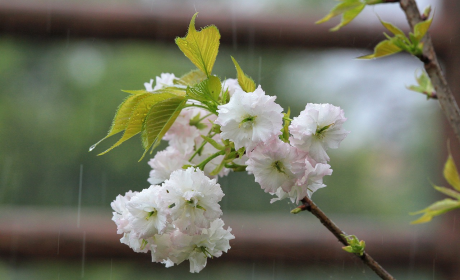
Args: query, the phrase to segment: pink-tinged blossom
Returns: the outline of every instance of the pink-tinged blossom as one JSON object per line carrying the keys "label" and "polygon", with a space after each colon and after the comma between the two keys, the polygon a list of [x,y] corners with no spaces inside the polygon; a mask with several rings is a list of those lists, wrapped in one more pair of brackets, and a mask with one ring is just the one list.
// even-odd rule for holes
{"label": "pink-tinged blossom", "polygon": [[231,97],[236,90],[241,90],[242,92],[242,89],[237,79],[232,79],[231,78],[224,80],[222,83],[222,90],[224,91],[228,90],[229,96]]}
{"label": "pink-tinged blossom", "polygon": [[132,230],[131,234],[134,234],[140,238],[146,239],[163,232],[166,227],[168,213],[169,211],[168,206],[165,201],[166,190],[160,186],[156,185],[152,185],[147,189],[145,189],[131,198],[131,199],[127,204],[127,209],[131,215],[130,214],[129,221],[132,226]]}
{"label": "pink-tinged blossom", "polygon": [[180,114],[166,134],[164,135],[163,139],[169,141],[169,144],[185,154],[191,152],[195,146],[197,141],[201,141],[200,134],[207,134],[212,125],[212,121],[216,119],[215,115],[206,116],[210,113],[200,108],[189,107],[182,110]]}
{"label": "pink-tinged blossom", "polygon": [[167,190],[167,197],[169,205],[175,204],[170,210],[173,223],[180,231],[190,234],[197,234],[203,229],[209,227],[210,222],[221,216],[222,212],[218,203],[224,195],[219,185],[215,179],[211,179],[206,176],[203,171],[191,167],[185,170],[179,170],[175,171],[171,174],[170,179],[165,181],[162,186]]}
{"label": "pink-tinged blossom", "polygon": [[267,140],[274,135],[279,135],[282,127],[282,107],[274,102],[276,97],[266,95],[260,86],[253,93],[247,93],[237,88],[227,104],[218,106],[218,117],[214,123],[221,125],[221,135],[222,139],[228,139],[233,141],[237,150],[244,146],[247,151],[251,151],[256,145]]}
{"label": "pink-tinged blossom", "polygon": [[151,250],[152,262],[160,262],[164,263],[166,267],[174,266],[174,262],[170,260],[171,254],[175,249],[172,243],[171,237],[171,233],[167,233],[169,234],[155,235],[149,239],[149,249]]}
{"label": "pink-tinged blossom", "polygon": [[304,154],[303,152],[298,150],[287,143],[281,141],[278,137],[274,136],[264,144],[260,144],[248,155],[249,159],[247,162],[247,170],[255,175],[255,181],[259,183],[263,189],[267,192],[273,193],[280,187],[288,193],[296,182],[303,174],[305,164],[303,160]]}
{"label": "pink-tinged blossom", "polygon": [[165,150],[157,152],[154,158],[151,159],[148,163],[152,168],[149,175],[148,182],[153,185],[161,183],[168,179],[173,171],[180,169],[185,165],[191,164],[188,161],[189,155],[181,152],[173,147],[169,146]]}
{"label": "pink-tinged blossom", "polygon": [[323,177],[327,175],[332,175],[332,170],[329,164],[317,163],[313,160],[307,157],[305,160],[305,169],[303,175],[292,188],[289,192],[284,191],[281,187],[272,193],[278,197],[273,199],[270,202],[272,203],[276,201],[288,198],[294,203],[300,203],[298,202],[308,195],[310,198],[314,192],[320,188],[327,187],[323,182]]}
{"label": "pink-tinged blossom", "polygon": [[173,83],[176,78],[174,74],[170,73],[162,73],[159,78],[157,75],[156,79],[156,83],[154,87],[153,86],[153,79],[151,79],[149,83],[144,83],[144,85],[146,89],[146,91],[151,92],[170,86],[172,86],[175,84]]}
{"label": "pink-tinged blossom", "polygon": [[294,118],[289,128],[291,136],[290,139],[290,143],[301,150],[308,152],[311,157],[318,162],[325,163],[330,160],[330,159],[326,152],[329,148],[334,149],[338,148],[341,141],[348,135],[349,131],[344,130],[342,126],[346,119],[343,110],[330,104],[313,104],[309,103],[299,116]]}
{"label": "pink-tinged blossom", "polygon": [[192,236],[181,232],[176,232],[172,237],[176,250],[173,255],[172,259],[174,259],[178,262],[182,262],[184,260],[189,260],[190,264],[190,272],[194,273],[200,272],[206,265],[208,257],[221,257],[222,252],[226,252],[230,249],[229,240],[236,238],[231,233],[231,228],[223,229],[224,223],[221,219],[216,219],[211,223],[209,228],[203,230],[200,234]]}
{"label": "pink-tinged blossom", "polygon": [[131,232],[132,229],[128,219],[130,214],[125,205],[130,201],[132,197],[136,195],[138,192],[127,191],[124,196],[118,195],[115,200],[111,204],[111,206],[114,211],[112,220],[116,223],[117,227],[117,234],[127,233]]}
{"label": "pink-tinged blossom", "polygon": [[120,238],[120,243],[128,245],[134,252],[139,253],[147,253],[149,249],[148,242],[147,240],[140,238],[133,233],[125,233],[121,239]]}

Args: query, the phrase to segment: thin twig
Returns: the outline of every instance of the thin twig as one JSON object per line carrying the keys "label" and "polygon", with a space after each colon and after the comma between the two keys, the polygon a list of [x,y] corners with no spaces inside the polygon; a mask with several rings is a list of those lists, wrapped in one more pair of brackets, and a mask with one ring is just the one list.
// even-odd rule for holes
{"label": "thin twig", "polygon": [[[458,140],[460,141],[460,110],[456,101],[448,85],[439,63],[429,34],[427,33],[423,39],[424,47],[422,56],[418,58],[424,63],[424,67],[436,91],[437,96],[441,106]],[[423,20],[416,3],[415,0],[400,0],[400,5],[405,14],[408,22],[413,31],[415,25]]]}
{"label": "thin twig", "polygon": [[[327,217],[325,213],[320,210],[316,204],[309,198],[305,197],[302,201],[303,205],[299,206],[302,210],[307,210],[317,217],[324,226],[345,246],[349,245],[346,239],[343,235],[347,234],[339,228],[336,224]],[[381,279],[388,280],[392,280],[396,279],[392,276],[371,257],[368,253],[364,252],[362,256],[355,255],[359,258],[377,274]]]}

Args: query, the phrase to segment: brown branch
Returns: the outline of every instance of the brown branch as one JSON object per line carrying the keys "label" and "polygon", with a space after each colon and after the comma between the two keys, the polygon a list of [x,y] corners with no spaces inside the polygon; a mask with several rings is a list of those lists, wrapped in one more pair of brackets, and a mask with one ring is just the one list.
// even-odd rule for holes
{"label": "brown branch", "polygon": [[[305,197],[302,201],[303,205],[298,207],[302,210],[307,210],[317,217],[324,226],[345,246],[349,245],[346,239],[343,235],[347,234],[337,226],[336,226],[334,222],[330,220],[322,210],[309,198]],[[371,257],[368,253],[364,252],[362,256],[355,255],[358,257],[378,275],[381,279],[388,280],[392,280],[396,279],[392,276]]]}
{"label": "brown branch", "polygon": [[[424,46],[422,55],[419,59],[424,63],[424,67],[436,91],[436,93],[442,109],[448,120],[458,140],[460,141],[460,110],[456,101],[448,85],[439,63],[429,34],[427,33],[423,40]],[[416,3],[415,0],[400,0],[400,5],[405,14],[411,28],[413,30],[415,25],[423,20]]]}

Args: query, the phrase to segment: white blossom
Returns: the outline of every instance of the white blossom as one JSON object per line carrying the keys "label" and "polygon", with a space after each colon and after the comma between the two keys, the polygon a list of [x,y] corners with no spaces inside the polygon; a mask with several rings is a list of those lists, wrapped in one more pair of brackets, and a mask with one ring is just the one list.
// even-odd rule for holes
{"label": "white blossom", "polygon": [[147,240],[140,238],[135,234],[131,232],[132,233],[125,233],[121,239],[120,238],[120,242],[129,246],[134,252],[141,253],[147,253],[149,249],[148,242]]}
{"label": "white blossom", "polygon": [[221,215],[222,212],[218,203],[224,195],[219,185],[215,179],[211,179],[205,176],[204,171],[190,167],[188,169],[175,171],[171,174],[170,178],[163,183],[163,188],[167,189],[168,204],[175,206],[170,209],[174,225],[180,230],[185,233],[195,234],[200,232],[204,228],[208,228],[210,223]]}
{"label": "white blossom", "polygon": [[161,183],[168,179],[173,171],[180,169],[185,165],[189,164],[188,159],[189,155],[181,152],[173,147],[169,146],[165,150],[157,152],[154,158],[151,159],[148,163],[152,168],[149,175],[148,182],[153,185]]}
{"label": "white blossom", "polygon": [[260,86],[253,93],[247,93],[237,88],[227,104],[218,106],[218,117],[214,123],[221,125],[221,135],[222,139],[228,139],[233,141],[237,150],[244,146],[247,151],[251,151],[256,145],[267,140],[274,135],[279,135],[282,126],[283,110],[281,106],[275,103],[276,97],[266,95]]}
{"label": "white blossom", "polygon": [[131,234],[134,233],[140,238],[146,239],[151,237],[156,234],[160,233],[161,234],[166,227],[168,211],[168,205],[166,205],[165,197],[166,193],[162,187],[157,185],[153,185],[146,189],[145,189],[131,198],[131,199],[127,204],[127,208],[131,215],[130,214],[129,220],[132,226],[132,230]]}
{"label": "white blossom", "polygon": [[223,229],[224,223],[221,219],[216,219],[211,223],[209,228],[203,230],[200,234],[192,236],[181,232],[176,232],[173,236],[173,241],[177,249],[174,254],[174,259],[179,262],[188,259],[190,263],[190,272],[200,272],[206,265],[208,257],[221,257],[222,252],[226,252],[230,249],[229,240],[236,238],[231,233],[231,228]]}
{"label": "white blossom", "polygon": [[167,233],[169,234],[155,235],[150,239],[149,248],[151,250],[152,262],[160,262],[164,263],[166,267],[174,266],[174,262],[170,260],[171,255],[175,248],[173,246],[171,238],[172,237],[171,233]]}
{"label": "white blossom", "polygon": [[305,168],[303,176],[299,179],[297,181],[295,185],[293,185],[290,191],[284,191],[281,187],[272,193],[278,197],[273,199],[270,202],[272,203],[276,201],[288,198],[294,203],[297,203],[301,200],[308,195],[310,198],[314,192],[318,189],[326,186],[323,182],[323,177],[327,175],[332,175],[332,170],[329,164],[317,163],[313,160],[307,157],[305,160]]}
{"label": "white blossom", "polygon": [[239,80],[230,78],[225,80],[222,83],[222,90],[224,91],[228,90],[229,96],[231,97],[236,90],[242,90],[241,86],[240,86],[238,81]]}
{"label": "white blossom", "polygon": [[[327,175],[329,176],[332,175],[333,170],[329,164],[321,163],[316,163],[312,160],[306,159],[305,161],[306,167],[305,172],[303,177],[298,184],[299,185],[303,184],[307,186],[307,193],[310,198],[314,192],[320,188],[327,187],[323,182],[323,177]],[[297,201],[301,200],[298,195]]]}
{"label": "white blossom", "polygon": [[206,116],[210,113],[200,108],[193,107],[189,107],[182,110],[180,114],[163,138],[164,140],[168,140],[170,145],[184,153],[190,153],[195,146],[197,141],[201,141],[200,134],[206,134],[212,126],[212,121],[216,119],[215,115]]}
{"label": "white blossom", "polygon": [[170,73],[162,73],[159,78],[157,75],[156,79],[156,83],[154,87],[152,88],[154,79],[151,79],[149,83],[144,83],[144,85],[146,89],[146,91],[151,92],[170,86],[172,86],[175,84],[173,83],[176,78],[174,74]]}
{"label": "white blossom", "polygon": [[127,233],[131,232],[131,225],[128,218],[130,214],[125,205],[130,201],[132,197],[136,195],[138,192],[127,191],[124,196],[118,195],[115,200],[111,204],[111,206],[114,211],[112,220],[114,221],[117,226],[117,234]]}
{"label": "white blossom", "polygon": [[326,152],[328,148],[334,149],[338,148],[341,141],[348,135],[349,131],[344,130],[342,126],[346,119],[344,116],[343,110],[330,104],[313,104],[309,103],[297,118],[295,117],[289,127],[291,136],[290,139],[291,144],[300,149],[308,152],[311,157],[318,162],[324,163],[330,160],[330,159]]}
{"label": "white blossom", "polygon": [[249,159],[247,162],[247,171],[252,172],[255,177],[255,181],[259,183],[264,190],[271,193],[275,192],[279,187],[288,192],[300,177],[302,177],[305,164],[302,160],[303,154],[295,148],[282,141],[277,136],[273,136],[266,144],[260,144],[248,155]]}

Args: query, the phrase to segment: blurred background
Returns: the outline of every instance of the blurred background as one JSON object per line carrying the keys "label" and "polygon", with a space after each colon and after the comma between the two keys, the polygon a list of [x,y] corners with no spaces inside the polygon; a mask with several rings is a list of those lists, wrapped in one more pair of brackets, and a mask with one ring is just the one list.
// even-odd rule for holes
{"label": "blurred background", "polygon": [[[377,15],[409,31],[404,15],[397,3],[366,8],[354,22],[334,34],[327,31],[340,20],[317,26],[313,23],[324,16],[337,2],[318,0],[238,0],[234,1],[176,0],[7,1],[0,0],[0,279],[175,279],[378,279],[360,260],[341,250],[341,246],[333,237],[310,213],[290,214],[295,205],[283,201],[270,204],[271,196],[263,192],[250,175],[240,173],[219,179],[225,195],[221,203],[226,224],[232,227],[236,237],[229,252],[220,258],[209,260],[207,267],[199,275],[189,274],[188,262],[168,269],[150,262],[149,254],[136,254],[119,242],[115,224],[111,220],[110,202],[128,190],[139,191],[148,187],[148,159],[138,162],[143,152],[139,137],[135,137],[104,156],[95,156],[118,139],[115,135],[89,154],[89,147],[105,136],[117,107],[127,94],[120,90],[143,89],[143,83],[163,73],[184,74],[195,67],[174,44],[174,37],[185,36],[191,16],[198,10],[197,27],[215,24],[222,34],[221,46],[213,72],[222,78],[234,78],[236,73],[229,55],[236,58],[245,71],[286,109],[291,108],[291,116],[297,116],[307,103],[331,103],[344,109],[347,120],[345,128],[351,132],[338,149],[329,151],[333,175],[324,179],[328,187],[315,192],[313,199],[344,231],[366,240],[368,252],[398,279],[455,279],[459,278],[458,231],[456,213],[437,218],[427,225],[408,225],[417,218],[407,213],[422,209],[441,197],[432,189],[431,184],[446,185],[441,175],[446,153],[447,138],[457,141],[451,134],[438,103],[405,88],[415,82],[415,72],[423,69],[422,63],[410,55],[402,54],[373,61],[361,61],[354,58],[372,52],[372,48],[384,38]],[[431,34],[454,92],[458,89],[459,35],[458,4],[454,0],[418,1],[420,10],[431,4],[436,12]],[[452,143],[455,153],[458,143]]]}

